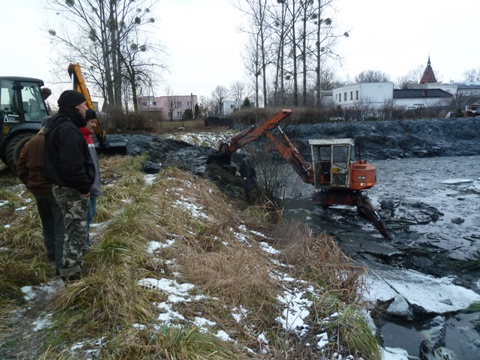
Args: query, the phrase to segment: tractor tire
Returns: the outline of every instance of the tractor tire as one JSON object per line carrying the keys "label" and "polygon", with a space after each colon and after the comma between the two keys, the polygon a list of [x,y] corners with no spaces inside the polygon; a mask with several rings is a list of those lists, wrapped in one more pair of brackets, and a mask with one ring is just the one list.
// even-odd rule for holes
{"label": "tractor tire", "polygon": [[37,134],[34,132],[22,132],[14,137],[10,140],[6,147],[6,155],[5,153],[6,164],[14,171],[16,171],[16,164],[20,155],[22,149],[26,142],[28,142],[32,137]]}

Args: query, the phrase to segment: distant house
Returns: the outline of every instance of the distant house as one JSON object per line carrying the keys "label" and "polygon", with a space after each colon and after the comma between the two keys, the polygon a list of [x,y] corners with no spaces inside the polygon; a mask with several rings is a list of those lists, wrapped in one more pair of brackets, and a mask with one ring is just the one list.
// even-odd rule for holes
{"label": "distant house", "polygon": [[445,91],[451,94],[456,98],[462,97],[465,98],[480,98],[480,82],[471,82],[465,83],[453,82],[448,83],[422,84],[410,85],[409,88],[432,89],[440,89]]}
{"label": "distant house", "polygon": [[431,65],[430,56],[428,59],[427,65],[420,81],[418,84],[409,84],[409,89],[440,89],[454,95],[452,96],[458,99],[461,98],[467,99],[467,101],[476,101],[480,96],[480,82],[451,82],[447,83],[437,82],[433,69]]}
{"label": "distant house", "polygon": [[235,111],[241,109],[241,107],[243,103],[242,101],[238,101],[227,100],[223,101],[221,112],[223,116],[226,116],[231,114]]}
{"label": "distant house", "polygon": [[190,95],[179,95],[165,96],[153,97],[155,96],[140,97],[139,100],[140,105],[138,109],[142,112],[157,112],[161,113],[164,119],[181,120],[183,117],[185,110],[190,109],[194,112],[197,101],[197,96],[192,94]]}

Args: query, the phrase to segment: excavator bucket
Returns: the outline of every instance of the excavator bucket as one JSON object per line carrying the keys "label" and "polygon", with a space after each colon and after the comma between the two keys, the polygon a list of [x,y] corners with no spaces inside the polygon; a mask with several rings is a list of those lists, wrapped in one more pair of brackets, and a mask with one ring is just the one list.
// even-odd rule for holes
{"label": "excavator bucket", "polygon": [[375,227],[385,239],[390,240],[390,236],[375,208],[371,202],[365,191],[351,191],[347,189],[333,189],[325,189],[317,192],[314,197],[314,202],[318,205],[327,208],[332,205],[340,204],[350,206],[356,206],[358,214],[362,216],[372,223]]}

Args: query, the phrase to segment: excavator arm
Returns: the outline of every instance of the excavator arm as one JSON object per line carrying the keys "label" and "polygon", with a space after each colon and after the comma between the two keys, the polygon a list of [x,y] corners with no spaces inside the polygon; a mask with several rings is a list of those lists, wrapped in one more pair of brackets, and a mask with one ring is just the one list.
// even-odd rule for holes
{"label": "excavator arm", "polygon": [[272,130],[278,127],[280,122],[285,119],[291,115],[291,109],[283,109],[283,110],[270,119],[258,126],[254,125],[244,130],[232,138],[230,139],[230,143],[223,143],[220,145],[219,152],[222,153],[228,153],[230,154],[250,143],[257,140],[261,137],[268,133]]}
{"label": "excavator arm", "polygon": [[[89,92],[83,77],[79,63],[70,63],[68,67],[68,72],[73,85],[73,89],[78,91],[84,95],[88,107],[93,110],[94,108],[92,100]],[[98,119],[96,119],[95,134],[101,148],[106,148],[106,131],[101,129]]]}
{"label": "excavator arm", "polygon": [[312,167],[301,155],[296,148],[283,131],[279,125],[278,128],[282,136],[282,141],[276,137],[270,132],[266,132],[265,135],[274,145],[276,149],[280,154],[286,161],[294,170],[300,177],[303,181],[307,183],[314,184],[314,173]]}
{"label": "excavator arm", "polygon": [[[229,143],[221,143],[218,153],[221,156],[227,155],[228,162],[232,153],[250,143],[264,136],[272,142],[276,149],[301,178],[305,182],[314,184],[314,174],[311,165],[306,161],[303,158],[290,140],[280,127],[280,122],[291,115],[291,109],[283,109],[282,111],[258,126],[253,125],[231,138]],[[272,130],[277,128],[281,134],[281,140],[272,134]]]}
{"label": "excavator arm", "polygon": [[[106,131],[101,128],[100,124],[98,119],[95,119],[96,125],[94,129],[95,133],[100,149],[104,153],[110,155],[126,155],[127,151],[126,143],[122,142],[114,144],[108,144],[107,138]],[[73,89],[78,91],[84,95],[88,107],[93,110],[94,108],[92,100],[90,94],[83,77],[79,63],[70,63],[68,67],[68,73],[70,77],[72,83]]]}

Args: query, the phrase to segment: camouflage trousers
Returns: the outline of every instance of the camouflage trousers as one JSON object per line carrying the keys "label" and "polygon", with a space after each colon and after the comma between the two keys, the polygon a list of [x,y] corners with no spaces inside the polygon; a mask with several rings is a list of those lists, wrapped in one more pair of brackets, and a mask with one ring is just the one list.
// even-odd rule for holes
{"label": "camouflage trousers", "polygon": [[64,216],[65,236],[63,251],[62,266],[59,267],[60,276],[69,276],[77,273],[81,271],[82,261],[82,248],[85,244],[87,235],[86,224],[87,210],[89,201],[89,197],[81,197],[81,193],[72,188],[58,186],[54,184],[53,189],[56,200],[62,211]]}

